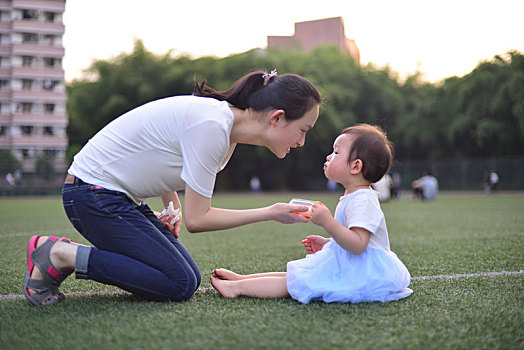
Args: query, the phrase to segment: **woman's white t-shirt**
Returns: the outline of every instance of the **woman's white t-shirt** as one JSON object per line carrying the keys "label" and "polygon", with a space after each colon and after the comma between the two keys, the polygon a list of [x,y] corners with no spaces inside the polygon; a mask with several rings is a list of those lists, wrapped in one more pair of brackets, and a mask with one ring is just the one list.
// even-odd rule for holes
{"label": "woman's white t-shirt", "polygon": [[96,134],[82,149],[76,156],[68,172],[89,183],[125,193],[137,204],[145,199],[184,189],[186,184],[201,195],[210,198],[213,192],[217,172],[223,169],[231,156],[236,144],[230,144],[230,135],[234,120],[233,114],[227,102],[210,98],[191,96],[175,96],[154,101],[136,108],[115,119]]}

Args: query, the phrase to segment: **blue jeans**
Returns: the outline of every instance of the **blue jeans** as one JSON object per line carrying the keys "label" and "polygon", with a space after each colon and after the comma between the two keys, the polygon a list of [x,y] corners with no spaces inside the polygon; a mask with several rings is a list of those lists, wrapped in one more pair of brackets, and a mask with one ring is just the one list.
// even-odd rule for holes
{"label": "blue jeans", "polygon": [[62,193],[65,212],[73,225],[94,247],[78,249],[83,253],[77,255],[77,265],[85,265],[86,269],[84,277],[101,283],[113,285],[149,300],[162,301],[177,301],[189,299],[197,289],[201,281],[199,269],[188,251],[160,221],[146,204],[136,207],[124,193],[106,189],[86,183],[76,177],[75,184],[64,184]]}

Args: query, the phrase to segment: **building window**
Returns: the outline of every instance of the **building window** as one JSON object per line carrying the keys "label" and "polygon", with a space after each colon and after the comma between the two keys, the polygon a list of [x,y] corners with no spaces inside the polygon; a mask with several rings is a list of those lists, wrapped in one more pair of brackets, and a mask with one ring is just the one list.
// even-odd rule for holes
{"label": "building window", "polygon": [[10,108],[11,104],[8,102],[2,101],[4,102],[0,102],[0,115],[6,115],[11,113]]}
{"label": "building window", "polygon": [[35,61],[35,57],[33,56],[22,56],[22,66],[25,67],[31,67]]}
{"label": "building window", "polygon": [[49,91],[55,90],[54,89],[58,83],[58,81],[54,80],[43,80],[42,85],[43,89]]}
{"label": "building window", "polygon": [[4,56],[0,56],[0,68],[9,68],[10,66],[10,60],[9,58]]}
{"label": "building window", "polygon": [[9,126],[0,126],[0,137],[3,136],[7,136],[9,133]]}
{"label": "building window", "polygon": [[58,150],[54,149],[44,149],[43,152],[47,157],[51,158],[55,158],[58,153]]}
{"label": "building window", "polygon": [[23,125],[19,127],[22,133],[22,135],[31,135],[33,132],[35,127],[27,125]]}
{"label": "building window", "polygon": [[56,134],[55,129],[55,127],[51,126],[44,126],[43,130],[43,134],[46,135],[52,136]]}
{"label": "building window", "polygon": [[16,112],[31,113],[33,106],[33,104],[28,102],[21,102],[23,103],[18,103],[16,107]]}
{"label": "building window", "polygon": [[32,149],[22,149],[22,155],[23,159],[27,159],[35,157],[34,156],[34,150]]}
{"label": "building window", "polygon": [[29,79],[22,79],[22,89],[25,90],[32,90],[33,80]]}
{"label": "building window", "polygon": [[22,42],[25,43],[38,43],[39,41],[39,39],[38,34],[34,33],[22,33]]}
{"label": "building window", "polygon": [[54,35],[49,34],[45,34],[44,36],[43,34],[43,40],[45,44],[50,45],[54,45],[55,43],[56,36]]}
{"label": "building window", "polygon": [[0,79],[0,90],[7,90],[9,87],[9,80],[5,79]]}
{"label": "building window", "polygon": [[54,114],[55,108],[55,104],[47,103],[45,103],[44,106],[44,110],[45,114]]}
{"label": "building window", "polygon": [[38,20],[39,16],[38,11],[33,9],[26,9],[22,10],[22,19],[27,20]]}
{"label": "building window", "polygon": [[44,65],[47,68],[54,68],[58,66],[59,60],[55,58],[49,57],[43,57]]}
{"label": "building window", "polygon": [[52,12],[49,12],[45,11],[44,13],[45,21],[48,22],[54,22],[56,18],[56,13]]}

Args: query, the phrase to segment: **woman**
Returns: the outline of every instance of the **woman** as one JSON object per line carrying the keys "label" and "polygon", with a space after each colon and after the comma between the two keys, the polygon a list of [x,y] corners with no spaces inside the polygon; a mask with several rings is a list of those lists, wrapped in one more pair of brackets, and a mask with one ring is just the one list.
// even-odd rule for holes
{"label": "woman", "polygon": [[94,136],[74,158],[63,188],[63,202],[66,213],[74,226],[94,247],[79,245],[65,238],[33,236],[28,244],[28,266],[24,284],[24,295],[34,305],[51,305],[65,298],[57,287],[74,269],[76,278],[89,279],[116,286],[149,300],[188,300],[199,286],[201,279],[197,264],[178,239],[181,221],[168,225],[174,217],[153,212],[142,200],[160,195],[166,209],[171,201],[176,209],[182,208],[176,191],[185,189],[183,217],[188,231],[195,232],[227,229],[251,223],[272,220],[284,223],[307,221],[292,211],[306,211],[307,207],[279,203],[263,208],[244,210],[229,210],[211,207],[211,202],[216,174],[226,165],[237,143],[265,146],[279,158],[284,158],[290,149],[303,146],[306,133],[316,122],[322,100],[318,91],[306,78],[291,74],[277,76],[276,70],[270,73],[256,72],[245,75],[226,91],[218,91],[197,82],[193,96],[177,96],[157,100],[131,110],[110,123]]}

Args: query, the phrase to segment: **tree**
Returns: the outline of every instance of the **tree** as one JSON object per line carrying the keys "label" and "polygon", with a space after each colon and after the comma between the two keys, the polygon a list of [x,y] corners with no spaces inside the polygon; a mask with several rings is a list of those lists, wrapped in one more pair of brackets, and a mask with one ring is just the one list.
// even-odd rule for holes
{"label": "tree", "polygon": [[491,61],[483,62],[469,74],[461,78],[453,78],[447,79],[439,92],[439,103],[438,116],[439,122],[447,126],[444,133],[445,139],[453,146],[454,154],[464,156],[521,154],[524,147],[524,56],[516,52],[510,52],[507,59],[497,56]]}
{"label": "tree", "polygon": [[50,181],[54,179],[56,174],[54,165],[53,160],[51,157],[45,155],[41,155],[36,159],[35,170],[38,175],[42,178],[47,181]]}
{"label": "tree", "polygon": [[5,175],[9,173],[13,173],[18,170],[21,169],[22,166],[19,160],[14,156],[10,150],[6,149],[0,149],[0,175]]}

